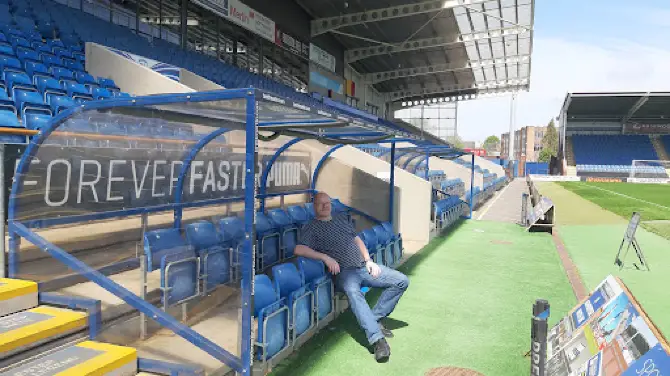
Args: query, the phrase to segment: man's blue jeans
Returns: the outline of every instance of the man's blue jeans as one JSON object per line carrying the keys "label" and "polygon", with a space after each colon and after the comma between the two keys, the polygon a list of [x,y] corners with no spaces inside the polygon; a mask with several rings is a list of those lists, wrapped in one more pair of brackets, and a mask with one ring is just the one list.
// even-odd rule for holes
{"label": "man's blue jeans", "polygon": [[[379,320],[389,315],[394,309],[400,298],[408,287],[409,283],[407,276],[395,270],[379,265],[381,269],[381,273],[377,278],[373,278],[369,273],[365,267],[354,269],[343,269],[337,276],[337,283],[339,288],[345,292],[348,298],[350,306],[360,326],[365,332],[368,342],[372,345],[380,339],[384,337],[381,331]],[[364,286],[384,289],[375,306],[371,310],[361,290]]]}

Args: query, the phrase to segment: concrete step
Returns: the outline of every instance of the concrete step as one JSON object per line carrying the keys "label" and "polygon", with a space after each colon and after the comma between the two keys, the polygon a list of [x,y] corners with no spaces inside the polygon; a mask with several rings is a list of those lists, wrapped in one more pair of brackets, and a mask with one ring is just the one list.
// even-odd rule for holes
{"label": "concrete step", "polygon": [[0,316],[4,316],[9,315],[35,307],[38,305],[38,287],[37,283],[30,281],[4,278],[0,278]]}
{"label": "concrete step", "polygon": [[0,360],[23,351],[34,348],[42,344],[86,328],[88,324],[86,313],[45,306],[39,306],[27,310],[0,317]]}
{"label": "concrete step", "polygon": [[0,376],[54,375],[91,376],[95,375],[122,376],[137,375],[137,351],[133,348],[90,341],[85,341],[76,345],[67,347],[52,353],[37,358],[0,373]]}

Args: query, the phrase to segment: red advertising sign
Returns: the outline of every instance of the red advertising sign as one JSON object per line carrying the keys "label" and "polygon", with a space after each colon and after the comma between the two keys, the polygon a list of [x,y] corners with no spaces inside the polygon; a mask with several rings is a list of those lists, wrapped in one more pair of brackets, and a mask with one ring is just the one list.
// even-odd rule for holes
{"label": "red advertising sign", "polygon": [[478,148],[474,149],[470,148],[465,148],[464,151],[466,152],[475,154],[477,156],[483,157],[487,156],[487,153],[485,149]]}

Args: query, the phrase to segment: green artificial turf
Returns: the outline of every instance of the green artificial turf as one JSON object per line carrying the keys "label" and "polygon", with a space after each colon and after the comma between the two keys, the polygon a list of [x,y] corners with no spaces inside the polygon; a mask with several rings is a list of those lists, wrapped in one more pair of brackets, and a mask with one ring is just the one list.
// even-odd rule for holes
{"label": "green artificial turf", "polygon": [[470,368],[490,376],[515,376],[528,374],[530,370],[529,359],[524,357],[530,346],[530,315],[533,302],[538,298],[548,299],[552,307],[551,323],[555,322],[576,303],[573,293],[562,268],[550,235],[539,233],[527,233],[517,225],[482,221],[468,221],[455,228],[446,238],[437,238],[400,268],[410,279],[410,287],[386,325],[394,331],[395,337],[388,340],[393,351],[390,361],[385,364],[377,364],[366,346],[364,335],[351,313],[347,311],[308,342],[290,358],[281,363],[272,374],[278,376],[384,375],[423,376],[430,368],[448,366]]}
{"label": "green artificial turf", "polygon": [[560,182],[561,186],[598,205],[605,209],[625,218],[629,219],[634,211],[641,213],[644,228],[670,240],[670,185],[660,184],[605,183],[588,182]]}
{"label": "green artificial turf", "polygon": [[[619,276],[638,300],[651,319],[667,337],[670,333],[670,302],[668,290],[670,286],[670,241],[660,237],[643,229],[638,229],[636,235],[637,240],[650,267],[651,271],[640,271],[627,268],[621,270],[613,264],[627,226],[625,223],[620,225],[567,225],[560,228],[560,235],[587,288],[592,291],[608,274]],[[631,248],[625,260],[628,266],[636,260],[635,251]]]}
{"label": "green artificial turf", "polygon": [[[646,222],[637,231],[636,237],[651,268],[650,272],[627,269],[621,270],[613,264],[633,209],[641,211],[643,221],[651,215],[663,218],[664,212],[658,207],[589,187],[595,186],[668,207],[669,195],[668,186],[647,184],[605,183],[560,183],[542,182],[537,185],[541,193],[551,198],[556,207],[558,231],[588,290],[592,289],[610,274],[619,276],[630,289],[652,320],[666,336],[670,336],[670,301],[668,291],[670,282],[670,235],[665,239],[645,230],[657,225],[655,233],[667,231],[669,221]],[[632,248],[625,260],[629,266],[637,258]]]}

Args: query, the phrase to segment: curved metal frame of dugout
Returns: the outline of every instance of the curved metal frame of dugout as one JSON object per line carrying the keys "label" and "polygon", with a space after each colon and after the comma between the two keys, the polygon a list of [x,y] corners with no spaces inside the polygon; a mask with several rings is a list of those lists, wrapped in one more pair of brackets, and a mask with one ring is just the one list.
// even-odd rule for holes
{"label": "curved metal frame of dugout", "polygon": [[[388,122],[376,122],[326,106],[300,103],[260,90],[250,88],[183,94],[169,94],[88,102],[60,113],[32,139],[18,164],[8,205],[9,249],[8,271],[10,277],[17,277],[19,270],[19,248],[21,239],[25,239],[68,267],[121,299],[131,306],[243,375],[250,375],[253,361],[252,312],[255,240],[255,202],[260,199],[263,210],[266,197],[294,194],[313,193],[320,170],[330,155],[344,145],[369,143],[390,144],[391,162],[389,185],[393,188],[395,176],[396,142],[409,142],[422,149],[419,155],[431,155],[431,143]],[[235,201],[244,201],[244,239],[241,254],[241,332],[240,357],[234,355],[141,298],[68,252],[49,242],[32,230],[58,225],[132,216],[174,210],[174,226],[181,226],[181,213],[183,208],[200,207]],[[205,125],[216,128],[193,145],[184,155],[173,202],[153,206],[135,207],[91,213],[40,219],[19,217],[19,202],[32,161],[41,147],[61,125],[87,112],[96,113],[140,114],[147,119],[159,119]],[[206,145],[231,129],[221,127],[223,119],[245,131],[244,182],[243,197],[216,198],[184,203],[183,187],[191,162]],[[319,162],[313,174],[311,189],[273,194],[267,194],[268,172],[281,153],[297,143],[307,139],[314,139],[332,146]],[[273,139],[281,135],[296,137],[277,150],[270,160],[260,179],[257,195],[256,174],[258,153],[256,141]],[[389,189],[389,220],[394,221],[394,188]],[[446,146],[436,146],[441,151],[448,149],[453,153],[466,154]],[[258,131],[273,132],[271,136],[260,135]]]}

